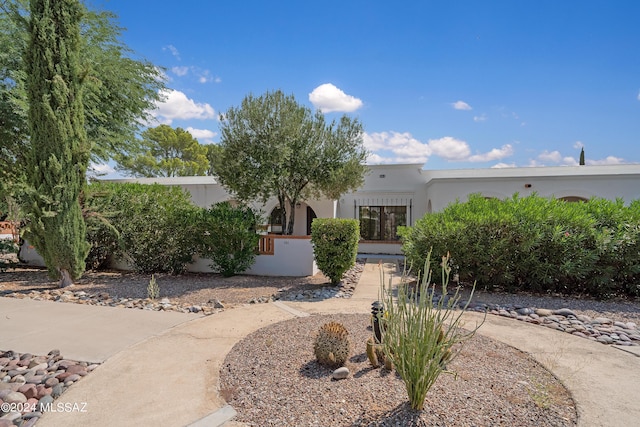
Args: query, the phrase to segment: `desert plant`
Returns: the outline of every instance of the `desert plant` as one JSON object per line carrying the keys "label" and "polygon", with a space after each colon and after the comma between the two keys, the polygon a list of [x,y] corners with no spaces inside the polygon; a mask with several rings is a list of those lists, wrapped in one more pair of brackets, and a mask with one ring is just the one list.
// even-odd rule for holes
{"label": "desert plant", "polygon": [[330,322],[323,325],[319,330],[314,343],[314,353],[318,362],[323,365],[331,367],[339,367],[344,365],[349,357],[351,346],[348,336],[348,331],[341,323],[335,322]]}
{"label": "desert plant", "polygon": [[384,350],[384,346],[380,343],[376,343],[374,337],[369,337],[366,343],[366,353],[371,365],[375,368],[377,368],[384,365],[386,369],[391,370],[393,366],[391,360],[385,356]]}
{"label": "desert plant", "polygon": [[148,298],[154,300],[158,298],[160,293],[159,285],[158,285],[154,275],[152,275],[148,285],[147,288],[147,292]]}
{"label": "desert plant", "polygon": [[339,283],[344,273],[355,265],[358,247],[359,231],[359,224],[357,220],[353,219],[323,218],[315,218],[312,223],[311,241],[313,245],[314,255],[318,268],[329,278],[334,285]]}
{"label": "desert plant", "polygon": [[405,384],[411,407],[416,410],[422,410],[427,393],[438,377],[446,368],[446,363],[454,359],[460,349],[459,345],[454,352],[452,346],[459,344],[473,336],[481,324],[477,325],[471,332],[461,331],[461,318],[473,295],[473,290],[468,300],[460,312],[455,311],[461,299],[458,290],[449,298],[447,289],[450,271],[448,256],[442,257],[442,296],[436,296],[435,286],[431,286],[430,252],[427,257],[421,279],[415,287],[406,286],[409,273],[404,271],[395,297],[391,279],[386,287],[384,277],[381,269],[381,292],[386,310],[385,315],[380,315],[379,320],[384,323],[385,330],[382,342],[385,355],[392,363]]}
{"label": "desert plant", "polygon": [[200,215],[200,224],[198,248],[199,256],[212,260],[211,268],[226,277],[241,273],[250,267],[255,261],[256,252],[259,236],[256,232],[256,227],[259,222],[259,216],[252,208],[243,206],[233,206],[228,202],[214,204],[209,210],[203,210]]}

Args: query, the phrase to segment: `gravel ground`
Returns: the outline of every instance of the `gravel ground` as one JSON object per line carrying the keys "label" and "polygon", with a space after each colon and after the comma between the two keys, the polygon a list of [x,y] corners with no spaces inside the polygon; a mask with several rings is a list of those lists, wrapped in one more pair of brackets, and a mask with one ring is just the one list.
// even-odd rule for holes
{"label": "gravel ground", "polygon": [[[197,305],[206,305],[210,300],[217,299],[225,304],[225,307],[248,303],[251,299],[276,295],[281,295],[308,290],[312,290],[328,285],[329,280],[321,273],[307,277],[270,277],[241,275],[225,278],[218,274],[201,273],[203,274],[189,273],[183,275],[155,274],[160,291],[160,298],[169,298],[174,304]],[[84,291],[88,293],[107,293],[112,297],[135,299],[147,297],[147,288],[151,276],[129,272],[111,271],[103,271],[95,272],[89,271],[69,289],[73,291]],[[18,292],[25,293],[35,290],[40,291],[58,289],[57,282],[48,278],[46,269],[20,268],[10,269],[0,275],[0,293]]]}
{"label": "gravel ground", "polygon": [[[503,344],[478,335],[466,343],[460,355],[448,366],[457,376],[442,374],[428,393],[424,411],[417,412],[410,409],[403,381],[393,372],[370,367],[365,351],[365,341],[371,335],[369,315],[331,315],[292,319],[257,331],[236,344],[225,360],[221,372],[221,394],[238,412],[238,420],[252,426],[562,426],[576,425],[576,409],[570,395],[558,380],[524,353]],[[329,321],[339,321],[348,328],[352,345],[352,356],[347,364],[351,374],[346,380],[331,380],[333,370],[317,364],[313,352],[313,339],[320,326]]]}
{"label": "gravel ground", "polygon": [[[312,353],[312,338],[319,327],[330,319],[325,316],[316,316],[284,322],[256,332],[237,344],[227,358],[222,371],[221,393],[240,413],[240,420],[252,425],[340,426],[413,425],[419,426],[552,425],[575,425],[575,408],[568,393],[554,377],[526,355],[500,343],[478,336],[467,343],[462,353],[449,367],[458,373],[457,381],[450,375],[442,375],[429,393],[425,411],[417,414],[409,409],[403,382],[392,373],[370,368],[363,344],[369,335],[369,316],[341,315],[330,318],[342,322],[350,331],[354,354],[348,365],[352,375],[345,381],[330,380],[331,370],[318,366]],[[156,275],[161,298],[169,298],[175,304],[205,304],[214,298],[225,303],[225,309],[262,297],[280,297],[318,289],[328,285],[328,279],[320,273],[314,276],[301,278],[242,276],[227,278],[214,274]],[[490,304],[554,309],[569,308],[580,314],[640,324],[640,302],[617,300],[606,301],[550,295],[492,293],[477,290],[473,300]],[[105,292],[114,297],[145,298],[150,276],[126,272],[86,272],[73,287],[73,291]],[[57,289],[57,283],[48,279],[45,269],[19,268],[0,273],[0,295],[12,292],[28,293],[33,290]],[[463,288],[463,297],[470,291]]]}

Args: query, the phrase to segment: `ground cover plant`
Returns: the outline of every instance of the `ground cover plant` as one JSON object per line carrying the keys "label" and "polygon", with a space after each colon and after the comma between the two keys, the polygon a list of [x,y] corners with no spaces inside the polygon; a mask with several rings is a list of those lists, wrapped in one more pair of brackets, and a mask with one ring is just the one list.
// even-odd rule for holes
{"label": "ground cover plant", "polygon": [[597,298],[619,296],[635,297],[640,295],[640,265],[636,262],[640,254],[640,202],[636,201],[626,206],[622,200],[593,199],[583,203],[572,203],[536,196],[520,197],[516,195],[506,200],[488,199],[478,195],[471,195],[468,201],[451,204],[441,212],[430,214],[418,220],[414,226],[399,230],[403,240],[403,249],[410,264],[419,267],[424,264],[426,254],[433,248],[434,256],[445,255],[450,249],[454,271],[461,281],[477,280],[478,286],[486,289],[581,295],[589,295]]}

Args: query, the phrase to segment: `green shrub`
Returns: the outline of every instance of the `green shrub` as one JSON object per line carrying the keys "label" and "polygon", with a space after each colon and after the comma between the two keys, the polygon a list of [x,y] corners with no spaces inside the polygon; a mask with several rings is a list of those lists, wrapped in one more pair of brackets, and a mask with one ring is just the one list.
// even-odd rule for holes
{"label": "green shrub", "polygon": [[0,272],[4,272],[6,269],[14,267],[18,262],[17,256],[19,248],[18,244],[12,239],[0,239]]}
{"label": "green shrub", "polygon": [[357,255],[359,235],[359,225],[357,220],[353,219],[321,218],[315,218],[312,223],[311,241],[313,245],[315,258],[318,268],[330,279],[332,284],[338,284],[342,278],[343,274],[355,265]]}
{"label": "green shrub", "polygon": [[451,204],[441,212],[427,215],[416,222],[415,227],[402,229],[403,249],[410,263],[420,267],[424,262],[428,248],[433,247],[434,254],[443,255],[452,247],[452,266],[462,281],[476,280],[479,286],[509,291],[527,291],[547,293],[586,294],[598,297],[608,297],[616,294],[637,295],[640,289],[636,284],[640,274],[640,266],[637,262],[640,251],[640,203],[633,203],[626,208],[621,200],[614,202],[596,198],[585,203],[569,203],[559,200],[543,198],[536,195],[521,198],[517,195],[507,200],[487,199],[478,195],[471,195],[468,202]]}
{"label": "green shrub", "polygon": [[[101,215],[101,220],[106,220],[110,225],[103,224],[108,228],[112,226],[119,234],[117,249],[111,254],[128,262],[136,271],[144,273],[168,272],[176,275],[183,272],[195,253],[198,208],[191,203],[188,194],[180,188],[155,184],[149,185],[133,183],[94,183],[89,186],[93,194],[111,193],[101,199],[94,198],[89,204]],[[99,231],[92,235],[92,243],[99,251],[110,252],[114,249],[112,237],[103,227],[97,227]],[[103,241],[101,236],[106,236]]]}
{"label": "green shrub", "polygon": [[[454,349],[453,346],[471,338],[481,325],[477,325],[471,332],[463,332],[460,328],[461,318],[473,295],[473,290],[462,311],[455,312],[461,300],[457,290],[451,298],[436,298],[435,286],[431,286],[430,252],[427,252],[422,278],[416,287],[407,286],[407,277],[404,273],[397,288],[397,296],[390,280],[387,287],[382,276],[381,291],[385,312],[379,318],[384,330],[382,340],[385,356],[390,360],[405,384],[411,406],[414,410],[423,410],[426,395],[441,373],[446,370],[446,365],[456,357],[460,350],[460,346]],[[448,267],[450,259],[443,256],[441,265],[442,279],[441,295],[446,295],[450,271]]]}
{"label": "green shrub", "polygon": [[89,253],[85,261],[87,270],[98,270],[107,267],[113,255],[117,252],[120,242],[120,233],[112,222],[119,213],[112,210],[112,201],[114,192],[107,189],[106,185],[96,183],[88,186],[82,199],[83,203],[83,214],[87,230],[86,235],[90,248]]}
{"label": "green shrub", "polygon": [[204,210],[200,213],[198,252],[201,257],[212,260],[211,268],[226,277],[241,273],[247,269],[254,263],[259,236],[256,232],[256,227],[259,222],[259,217],[253,209],[241,206],[233,207],[228,201],[213,205],[209,210]]}

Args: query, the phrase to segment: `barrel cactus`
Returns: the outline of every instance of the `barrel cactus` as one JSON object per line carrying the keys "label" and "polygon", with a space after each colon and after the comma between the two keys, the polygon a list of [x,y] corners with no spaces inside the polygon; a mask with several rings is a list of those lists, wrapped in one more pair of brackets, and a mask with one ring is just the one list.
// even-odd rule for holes
{"label": "barrel cactus", "polygon": [[314,351],[317,361],[321,364],[331,367],[339,367],[344,365],[349,357],[351,344],[348,338],[348,332],[344,326],[337,322],[330,322],[325,324],[320,328],[315,340],[314,347]]}

